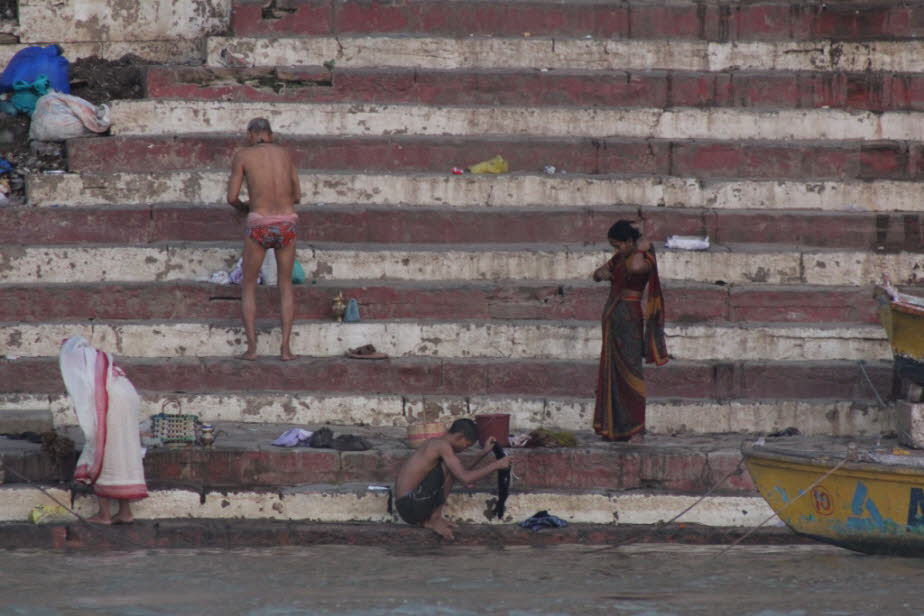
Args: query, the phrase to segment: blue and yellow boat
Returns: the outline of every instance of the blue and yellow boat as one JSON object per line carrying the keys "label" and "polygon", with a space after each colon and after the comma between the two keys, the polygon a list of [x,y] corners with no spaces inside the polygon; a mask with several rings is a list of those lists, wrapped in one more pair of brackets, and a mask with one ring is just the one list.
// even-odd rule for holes
{"label": "blue and yellow boat", "polygon": [[749,471],[759,491],[782,521],[798,534],[850,549],[867,553],[924,556],[924,453],[871,443],[864,449],[846,441],[832,446],[830,439],[812,447],[812,439],[787,440],[770,444],[744,446],[742,451]]}

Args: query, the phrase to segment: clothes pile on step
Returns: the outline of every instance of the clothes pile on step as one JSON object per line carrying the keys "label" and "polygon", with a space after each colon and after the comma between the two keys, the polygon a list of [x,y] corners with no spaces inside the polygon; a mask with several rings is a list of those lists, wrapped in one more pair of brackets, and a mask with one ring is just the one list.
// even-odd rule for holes
{"label": "clothes pile on step", "polygon": [[544,528],[561,528],[567,526],[567,521],[550,514],[546,509],[538,512],[529,518],[519,523],[520,527],[534,531],[540,530]]}
{"label": "clothes pile on step", "polygon": [[555,431],[544,428],[539,428],[528,433],[523,433],[510,436],[509,441],[511,447],[520,448],[534,448],[543,447],[547,448],[568,447],[576,447],[578,444],[577,438],[571,432],[565,431]]}
{"label": "clothes pile on step", "polygon": [[276,439],[272,441],[272,445],[283,447],[307,447],[327,449],[334,449],[338,451],[364,451],[372,448],[371,444],[364,438],[351,434],[342,434],[335,437],[333,432],[328,428],[322,428],[314,432],[298,428],[294,428],[285,431]]}
{"label": "clothes pile on step", "polygon": [[[277,265],[274,250],[267,250],[258,275],[258,285],[275,286],[278,282]],[[243,280],[243,259],[239,259],[230,272],[221,270],[212,273],[209,278],[209,282],[216,284],[228,285],[233,284],[240,285]],[[299,262],[295,260],[292,273],[292,284],[304,284],[306,280],[306,275],[303,268]]]}

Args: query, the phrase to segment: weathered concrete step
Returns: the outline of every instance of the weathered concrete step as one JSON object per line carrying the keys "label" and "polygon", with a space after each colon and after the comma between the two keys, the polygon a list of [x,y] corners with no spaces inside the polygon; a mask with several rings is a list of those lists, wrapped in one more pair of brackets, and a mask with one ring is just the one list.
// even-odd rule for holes
{"label": "weathered concrete step", "polygon": [[334,61],[337,67],[357,68],[372,67],[397,67],[427,69],[536,69],[738,71],[859,71],[922,72],[924,68],[924,43],[916,40],[894,41],[835,42],[831,40],[738,42],[734,43],[685,40],[626,40],[573,38],[553,36],[472,37],[467,34],[459,37],[403,36],[272,37],[262,38],[230,37],[210,37],[207,42],[207,65],[222,66],[221,52],[229,53],[244,66],[275,66],[320,65]]}
{"label": "weathered concrete step", "polygon": [[[337,434],[349,433],[363,437],[373,448],[366,451],[341,452],[331,449],[273,447],[270,442],[291,425],[222,423],[215,426],[223,432],[212,449],[193,447],[181,449],[150,447],[144,459],[146,480],[154,486],[181,485],[188,488],[221,489],[261,488],[315,484],[393,484],[401,465],[412,454],[403,428],[345,426],[324,422]],[[586,425],[574,433],[577,446],[562,448],[510,449],[516,463],[514,489],[518,491],[535,490],[589,491],[641,489],[703,493],[740,466],[740,435],[683,436],[653,436],[642,446],[615,445],[601,441]],[[24,446],[0,438],[0,453],[3,464],[35,482],[49,482],[72,472],[72,468],[54,469],[39,445]],[[724,481],[718,493],[753,493],[756,489],[744,468]],[[468,467],[481,455],[478,446],[460,456]],[[496,478],[491,476],[475,484],[482,490],[496,489]],[[66,430],[80,448],[84,440],[76,425]],[[18,483],[23,479],[12,473],[7,483]],[[65,465],[74,466],[77,456]]]}
{"label": "weathered concrete step", "polygon": [[[785,143],[622,139],[507,137],[485,138],[478,137],[460,138],[401,136],[377,137],[297,137],[284,140],[298,168],[328,171],[400,172],[432,172],[447,174],[452,167],[466,167],[499,153],[504,156],[513,172],[540,172],[548,164],[572,174],[660,175],[707,179],[918,180],[924,178],[924,144],[900,142]],[[96,173],[207,170],[227,171],[234,152],[242,144],[240,135],[85,138],[68,142],[68,170]]]}
{"label": "weathered concrete step", "polygon": [[[809,247],[881,251],[920,250],[924,215],[908,212],[889,214],[808,211],[704,210],[689,208],[636,208],[613,206],[606,208],[469,208],[365,206],[358,204],[332,206],[303,206],[299,208],[298,241],[304,243],[445,244],[599,243],[612,223],[618,219],[645,219],[645,236],[660,243],[672,235],[708,236],[713,244],[776,243]],[[0,242],[13,245],[44,244],[146,244],[164,242],[239,240],[244,236],[243,223],[232,216],[229,206],[205,207],[198,205],[157,206],[43,208],[9,207],[0,210]]]}
{"label": "weathered concrete step", "polygon": [[[306,202],[346,205],[360,203],[367,205],[416,205],[454,207],[585,207],[622,205],[684,208],[789,210],[804,209],[831,211],[924,212],[919,183],[884,180],[864,182],[817,181],[705,181],[694,178],[512,174],[491,177],[472,175],[301,172],[301,183]],[[226,192],[227,172],[211,171],[178,171],[161,173],[130,173],[31,175],[27,180],[27,192],[30,205],[49,206],[145,205],[155,203],[223,203]]]}
{"label": "weathered concrete step", "polygon": [[789,4],[774,2],[732,3],[655,2],[635,1],[616,4],[609,2],[534,2],[524,3],[442,2],[434,0],[408,3],[369,3],[356,0],[290,0],[284,9],[267,9],[258,2],[236,2],[232,4],[231,26],[236,35],[299,35],[373,33],[420,33],[456,36],[482,35],[585,36],[608,38],[684,38],[720,41],[735,40],[835,38],[841,40],[915,37],[923,34],[921,6],[871,2],[808,5],[794,11]]}
{"label": "weathered concrete step", "polygon": [[[373,342],[377,349],[394,357],[412,357],[586,360],[600,357],[600,327],[598,323],[534,321],[486,321],[424,322],[407,320],[343,324],[328,322],[296,321],[292,332],[292,352],[311,357],[334,357],[343,355],[347,349]],[[892,357],[883,328],[875,325],[775,324],[748,323],[687,325],[667,323],[667,345],[673,357],[685,360],[753,361],[854,360],[884,360]],[[0,323],[0,340],[6,341],[0,352],[21,357],[57,356],[61,340],[79,333],[97,346],[120,355],[142,358],[201,357],[220,357],[243,351],[244,331],[238,322],[92,322],[73,323]],[[262,327],[257,352],[270,356],[279,350],[279,326]]]}
{"label": "weathered concrete step", "polygon": [[[151,490],[148,498],[133,505],[133,513],[140,520],[178,518],[221,519],[302,520],[320,522],[398,522],[388,511],[389,495],[387,491],[369,489],[368,484],[339,486],[313,485],[263,491],[230,490],[209,492],[202,497],[199,491],[176,489]],[[454,494],[445,508],[446,516],[458,522],[481,524],[505,524],[525,519],[543,508],[572,523],[617,524],[654,524],[671,518],[696,502],[698,496],[639,492],[576,491],[572,492],[538,491],[512,493],[507,503],[507,513],[503,520],[488,520],[485,515],[490,500],[497,499],[494,492],[468,491]],[[712,526],[756,526],[772,514],[762,497],[754,496],[710,496],[677,521]],[[0,486],[0,521],[25,521],[33,508],[40,504],[55,505],[54,501],[35,488],[12,485]],[[95,496],[76,496],[75,511],[87,518],[95,513]],[[48,492],[62,502],[71,503],[71,492],[48,486]]]}
{"label": "weathered concrete step", "polygon": [[[294,286],[296,319],[333,319],[332,301],[339,292],[359,302],[362,320],[399,319],[499,319],[592,320],[599,318],[610,288],[587,281],[544,283],[482,284],[352,283],[348,281]],[[198,283],[173,282],[153,284],[17,285],[0,287],[0,322],[82,321],[91,316],[102,321],[129,318],[143,320],[236,319],[240,314],[240,287]],[[870,287],[848,287],[686,284],[672,280],[664,290],[667,322],[688,323],[717,320],[735,322],[780,322],[879,323]],[[278,293],[272,287],[257,287],[258,314],[267,319],[279,317]]]}
{"label": "weathered concrete step", "polygon": [[20,434],[26,432],[40,433],[54,428],[54,417],[51,411],[46,408],[20,408],[18,403],[10,408],[0,402],[0,434]]}
{"label": "weathered concrete step", "polygon": [[333,72],[323,67],[287,68],[263,67],[233,69],[198,66],[154,66],[146,71],[146,93],[149,98],[251,102],[319,102],[408,103],[435,105],[549,105],[655,107],[845,108],[874,111],[924,111],[924,76],[919,73],[847,72],[796,72],[588,71],[365,69],[336,68]]}
{"label": "weathered concrete step", "polygon": [[[167,64],[180,63],[201,62],[204,57],[203,40],[173,39],[166,40],[106,41],[60,43],[65,57],[71,62],[81,59],[96,57],[108,60],[118,60],[128,54],[135,55],[150,62]],[[6,66],[15,54],[24,48],[36,45],[45,45],[57,42],[53,39],[18,45],[0,44],[0,65]],[[47,10],[46,6],[41,10]]]}
{"label": "weathered concrete step", "polygon": [[[37,526],[29,522],[0,522],[0,541],[7,549],[88,551],[136,549],[141,548],[162,549],[171,548],[192,549],[277,548],[281,546],[392,546],[404,548],[409,545],[437,548],[446,545],[436,534],[422,528],[390,523],[330,523],[253,520],[160,519],[154,522],[139,522],[130,528],[104,535],[97,529],[78,523]],[[775,524],[756,528],[702,526],[688,523],[674,524],[666,527],[649,525],[571,524],[567,527],[544,533],[531,532],[516,525],[468,525],[456,532],[453,545],[524,549],[571,544],[583,546],[620,546],[620,554],[636,549],[631,544],[646,544],[641,550],[653,549],[652,544],[695,545],[701,551],[704,545],[713,545],[716,555],[732,542],[763,547],[770,545],[803,546],[810,550],[818,550],[814,540],[794,534],[787,528]]]}
{"label": "weathered concrete step", "polygon": [[250,118],[260,116],[268,118],[276,132],[289,135],[346,136],[385,136],[399,134],[443,136],[466,136],[609,137],[675,139],[770,140],[897,140],[924,141],[924,121],[920,112],[855,112],[831,109],[759,111],[722,108],[623,108],[451,106],[435,107],[416,105],[320,103],[247,103],[170,100],[114,101],[112,105],[112,133],[118,135],[159,136],[181,134],[241,134]]}
{"label": "weathered concrete step", "polygon": [[[349,246],[320,243],[298,249],[298,259],[311,280],[437,281],[562,281],[583,280],[609,258],[609,252],[595,246],[530,244],[490,245],[467,244],[389,245],[374,244]],[[662,278],[691,282],[717,283],[808,284],[826,286],[858,286],[880,282],[885,273],[897,284],[912,284],[919,280],[919,253],[878,254],[864,251],[811,249],[782,245],[729,244],[714,246],[708,251],[663,250],[658,258]],[[230,271],[240,254],[240,244],[195,242],[150,245],[0,246],[0,284],[63,283],[205,281],[216,270]]]}
{"label": "weathered concrete step", "polygon": [[[506,413],[511,415],[511,431],[518,432],[553,426],[566,430],[585,431],[593,424],[594,398],[545,397],[501,395],[459,396],[381,394],[331,394],[304,392],[243,391],[239,392],[167,394],[161,391],[142,391],[142,415],[157,414],[167,407],[196,415],[204,422],[241,422],[307,426],[330,423],[354,426],[403,427],[416,421],[441,421],[447,424],[456,419],[486,413]],[[720,400],[648,398],[646,410],[646,429],[649,434],[676,435],[727,433],[774,433],[794,426],[804,435],[854,436],[879,434],[893,430],[895,425],[894,407],[880,408],[877,403],[864,400],[770,400]],[[43,412],[59,427],[74,426],[76,419],[70,400],[63,394],[0,394],[0,422],[6,413]]]}
{"label": "weathered concrete step", "polygon": [[[595,391],[598,365],[597,360],[465,360],[445,358],[396,358],[386,361],[367,361],[338,358],[302,358],[288,363],[273,359],[274,354],[255,363],[226,358],[195,358],[143,359],[118,357],[117,361],[138,388],[149,392],[207,392],[240,394],[247,391],[328,392],[359,394],[395,393],[405,396],[493,396],[504,395],[584,398]],[[864,369],[883,397],[892,387],[892,362],[868,362],[863,369],[856,361],[779,362],[694,362],[674,360],[661,368],[645,370],[648,395],[661,398],[736,399],[810,399],[875,401],[875,395],[863,374]],[[0,381],[8,394],[64,393],[57,358],[11,358],[0,356]]]}

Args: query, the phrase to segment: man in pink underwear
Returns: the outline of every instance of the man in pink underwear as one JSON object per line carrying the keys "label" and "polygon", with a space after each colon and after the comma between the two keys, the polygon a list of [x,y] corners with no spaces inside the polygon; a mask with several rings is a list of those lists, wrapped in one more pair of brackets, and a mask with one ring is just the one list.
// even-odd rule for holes
{"label": "man in pink underwear", "polygon": [[[239,359],[255,360],[257,356],[255,321],[257,278],[267,250],[275,250],[280,295],[282,328],[281,359],[286,360],[296,359],[289,348],[294,316],[294,303],[292,275],[296,252],[295,229],[298,217],[293,206],[301,199],[298,173],[288,152],[273,142],[273,135],[268,119],[254,118],[247,125],[247,145],[234,154],[226,201],[241,214],[247,213],[247,226],[243,254],[242,313],[248,349]],[[250,201],[245,203],[239,199],[240,191],[245,178]]]}

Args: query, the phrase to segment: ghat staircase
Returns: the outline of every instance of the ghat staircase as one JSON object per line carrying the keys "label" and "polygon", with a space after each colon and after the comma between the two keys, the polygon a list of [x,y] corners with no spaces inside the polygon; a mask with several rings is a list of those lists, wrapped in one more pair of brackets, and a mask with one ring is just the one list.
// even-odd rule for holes
{"label": "ghat staircase", "polygon": [[[892,430],[892,413],[879,402],[891,389],[890,353],[871,298],[872,285],[884,272],[899,284],[914,285],[920,277],[924,146],[924,6],[876,2],[628,2],[292,0],[272,3],[233,0],[228,34],[204,40],[204,64],[158,64],[146,70],[146,99],[114,102],[112,136],[67,142],[68,173],[32,175],[26,205],[0,208],[0,407],[10,414],[37,413],[61,427],[74,424],[55,362],[60,339],[78,333],[113,353],[141,392],[147,415],[172,402],[207,421],[251,424],[369,426],[394,435],[410,422],[509,412],[515,432],[545,426],[588,431],[592,420],[600,312],[608,289],[590,282],[591,271],[607,258],[606,229],[618,218],[641,219],[657,244],[667,303],[668,366],[648,370],[650,446],[629,450],[641,461],[632,481],[573,487],[574,469],[621,464],[626,452],[615,446],[565,454],[573,470],[543,486],[573,499],[593,490],[651,489],[659,498],[705,488],[737,464],[736,444],[710,440],[712,433],[769,433],[791,426],[817,436],[872,435]],[[266,116],[300,168],[303,190],[298,257],[309,277],[296,291],[295,362],[278,361],[277,290],[259,288],[260,362],[232,360],[243,348],[238,288],[207,283],[211,272],[230,269],[240,254],[242,231],[222,202],[229,160],[250,117]],[[330,306],[338,292],[360,303],[361,323],[336,324]],[[512,171],[494,177],[449,172],[500,154]],[[669,251],[659,245],[669,235],[710,236],[708,251]],[[347,360],[344,350],[369,342],[391,356],[387,361]],[[746,476],[726,490],[759,506]],[[694,483],[669,483],[684,468],[698,468]],[[383,477],[359,474],[349,479],[363,484]],[[311,491],[328,482],[308,473]],[[326,462],[343,470],[346,453]]]}

